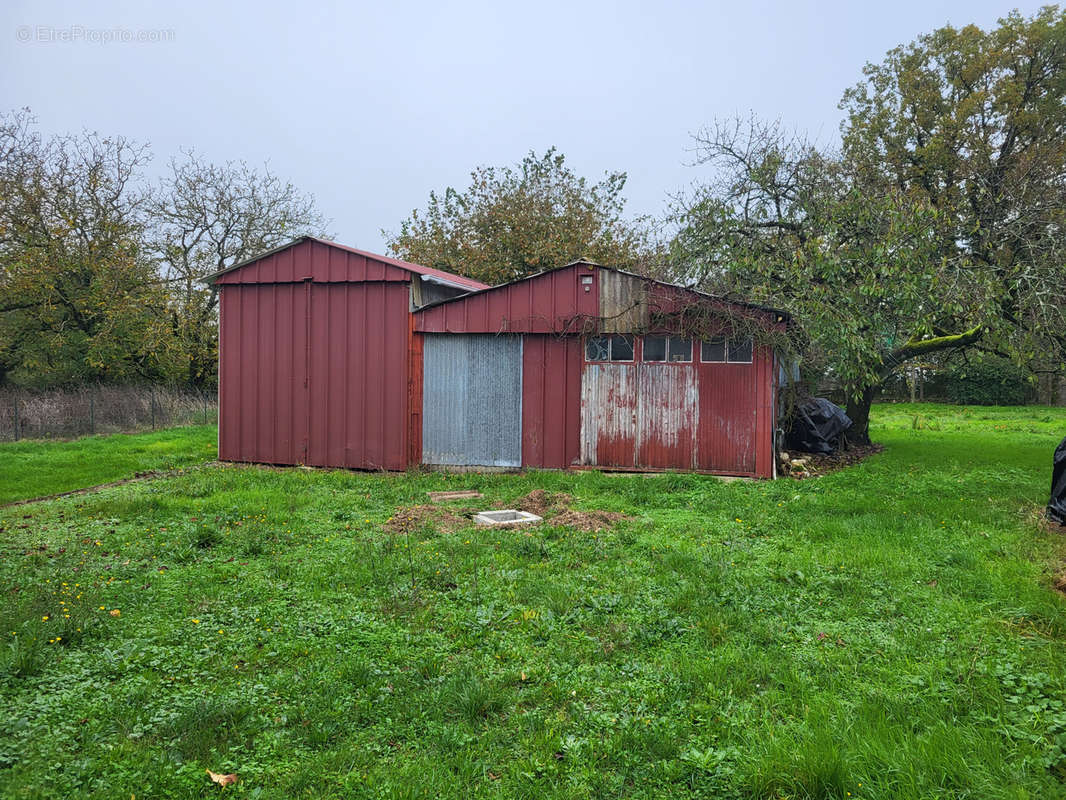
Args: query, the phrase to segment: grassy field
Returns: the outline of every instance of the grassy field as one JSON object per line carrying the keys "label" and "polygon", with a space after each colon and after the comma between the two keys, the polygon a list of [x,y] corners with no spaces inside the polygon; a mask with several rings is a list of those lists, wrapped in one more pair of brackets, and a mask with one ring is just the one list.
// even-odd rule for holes
{"label": "grassy field", "polygon": [[[0,686],[0,795],[7,797],[192,798],[219,794],[204,769],[239,775],[224,797],[443,797],[1044,798],[1066,796],[1066,601],[1052,587],[1066,544],[1039,526],[1038,512],[1047,499],[1052,449],[1066,432],[1066,409],[975,409],[900,405],[875,408],[875,436],[887,450],[850,470],[806,481],[732,482],[691,475],[611,476],[594,473],[398,476],[244,467],[215,467],[0,512],[3,533]],[[581,516],[560,516],[533,530],[486,531],[431,515],[407,526],[398,511],[426,502],[427,489],[481,489],[480,507],[512,504],[535,488],[572,495],[573,510],[618,512],[630,517],[599,533],[580,530]]]}
{"label": "grassy field", "polygon": [[172,469],[205,462],[216,457],[216,426],[190,426],[149,433],[83,437],[72,441],[50,440],[28,440],[0,443],[0,504],[31,498],[51,495],[108,482],[129,478],[140,472]]}

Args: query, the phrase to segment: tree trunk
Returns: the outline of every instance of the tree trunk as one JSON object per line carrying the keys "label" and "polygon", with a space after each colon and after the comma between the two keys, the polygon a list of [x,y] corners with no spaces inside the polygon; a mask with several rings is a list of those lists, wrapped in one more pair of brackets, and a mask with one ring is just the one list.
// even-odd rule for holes
{"label": "tree trunk", "polygon": [[853,427],[846,432],[847,441],[852,444],[865,445],[871,444],[869,433],[869,416],[874,393],[874,387],[865,387],[857,398],[849,398],[847,402],[846,413],[853,423]]}

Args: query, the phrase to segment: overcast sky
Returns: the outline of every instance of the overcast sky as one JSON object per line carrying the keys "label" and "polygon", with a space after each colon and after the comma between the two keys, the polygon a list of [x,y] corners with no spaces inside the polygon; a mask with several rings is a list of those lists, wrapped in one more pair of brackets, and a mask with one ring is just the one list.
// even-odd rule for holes
{"label": "overcast sky", "polygon": [[[946,23],[989,26],[1015,6],[976,0],[894,0],[890,2],[706,2],[356,3],[98,2],[5,1],[0,8],[0,108],[31,107],[45,133],[91,129],[151,143],[157,172],[182,148],[194,148],[213,161],[242,159],[269,167],[314,196],[340,242],[382,252],[381,229],[395,230],[412,208],[423,206],[431,189],[465,186],[473,166],[517,163],[527,151],[558,146],[576,171],[596,180],[609,170],[626,170],[630,214],[662,214],[669,195],[700,177],[687,152],[691,134],[713,118],[755,112],[830,142],[837,137],[840,94],[859,79],[864,62],[880,60],[887,50]],[[1018,5],[1029,16],[1040,3]]]}

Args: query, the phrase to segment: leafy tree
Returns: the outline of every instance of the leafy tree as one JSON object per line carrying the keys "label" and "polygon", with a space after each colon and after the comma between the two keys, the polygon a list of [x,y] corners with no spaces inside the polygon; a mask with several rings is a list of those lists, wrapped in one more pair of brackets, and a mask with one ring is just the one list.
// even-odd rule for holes
{"label": "leafy tree", "polygon": [[784,136],[776,125],[719,125],[698,137],[699,161],[721,167],[720,180],[697,190],[680,208],[681,230],[674,244],[676,269],[703,283],[792,308],[811,337],[823,345],[849,398],[858,439],[867,439],[868,407],[879,384],[910,359],[945,349],[975,347],[1026,360],[1050,354],[1061,365],[1066,343],[1066,269],[1066,15],[1049,6],[1028,20],[1011,13],[993,30],[943,28],[890,52],[882,63],[865,67],[866,79],[844,95],[843,151],[823,153],[803,140]]}
{"label": "leafy tree", "polygon": [[145,148],[122,138],[103,138],[91,132],[42,141],[27,110],[0,119],[0,380],[13,379],[26,384],[55,385],[91,380],[159,379],[168,373],[168,340],[160,312],[166,302],[154,265],[141,250],[141,198],[134,184],[148,156]]}
{"label": "leafy tree", "polygon": [[888,53],[882,64],[866,66],[866,80],[847,91],[841,105],[848,115],[843,131],[846,157],[876,186],[893,186],[918,196],[939,212],[939,256],[958,265],[960,275],[986,302],[984,342],[1023,353],[1050,337],[1060,350],[1066,345],[1063,305],[1066,217],[1066,13],[1049,5],[1027,20],[1015,10],[989,32],[972,25],[958,30],[948,26]]}
{"label": "leafy tree", "polygon": [[539,156],[531,151],[516,168],[477,167],[471,174],[471,184],[464,192],[448,187],[442,196],[432,191],[425,211],[414,210],[395,233],[384,231],[391,251],[399,258],[458,273],[493,285],[540,272],[584,257],[611,266],[633,268],[643,264],[655,253],[647,220],[623,221],[625,173],[615,171],[596,184],[574,174],[554,147]]}
{"label": "leafy tree", "polygon": [[46,387],[92,380],[165,380],[200,385],[213,380],[217,345],[217,289],[200,283],[201,278],[304,233],[319,233],[322,223],[311,199],[270,173],[239,164],[212,165],[192,154],[171,164],[171,176],[153,189],[145,188],[142,171],[150,157],[147,147],[119,137],[109,138],[90,133],[42,139],[28,110],[0,118],[0,379]]}
{"label": "leafy tree", "polygon": [[190,151],[183,160],[171,160],[170,175],[159,184],[149,204],[150,224],[146,243],[157,259],[169,289],[168,316],[184,373],[183,382],[198,386],[213,379],[216,367],[218,286],[202,284],[202,278],[302,235],[321,235],[325,223],[312,198],[266,169],[260,171],[242,162],[212,165]]}
{"label": "leafy tree", "polygon": [[[697,136],[699,161],[719,167],[718,180],[698,188],[679,209],[680,230],[672,245],[674,278],[724,296],[781,306],[795,313],[801,327],[794,331],[805,349],[822,353],[827,369],[853,399],[847,411],[856,423],[855,438],[863,440],[873,388],[908,357],[903,352],[914,345],[914,331],[925,328],[938,313],[938,305],[929,303],[931,288],[944,282],[943,264],[930,256],[935,246],[935,213],[898,191],[871,192],[838,156],[820,151],[801,138],[787,135],[776,125],[735,122],[719,124]],[[947,343],[929,339],[923,353]]]}

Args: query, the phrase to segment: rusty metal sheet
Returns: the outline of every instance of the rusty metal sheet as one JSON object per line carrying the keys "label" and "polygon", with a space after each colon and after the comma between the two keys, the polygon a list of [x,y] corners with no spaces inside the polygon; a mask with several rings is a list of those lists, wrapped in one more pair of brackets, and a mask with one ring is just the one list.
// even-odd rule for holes
{"label": "rusty metal sheet", "polygon": [[584,366],[582,378],[581,405],[581,460],[583,464],[607,466],[635,466],[638,419],[637,399],[639,382],[637,365],[616,363],[589,363]]}
{"label": "rusty metal sheet", "polygon": [[669,469],[695,469],[697,465],[697,437],[699,406],[698,386],[694,367],[690,364],[650,364],[640,363],[638,370],[636,465],[642,467]]}
{"label": "rusty metal sheet", "polygon": [[598,275],[599,279],[599,315],[601,319],[601,330],[605,333],[627,333],[646,329],[649,319],[648,297],[650,284],[647,280],[627,273],[610,270],[600,270]]}

